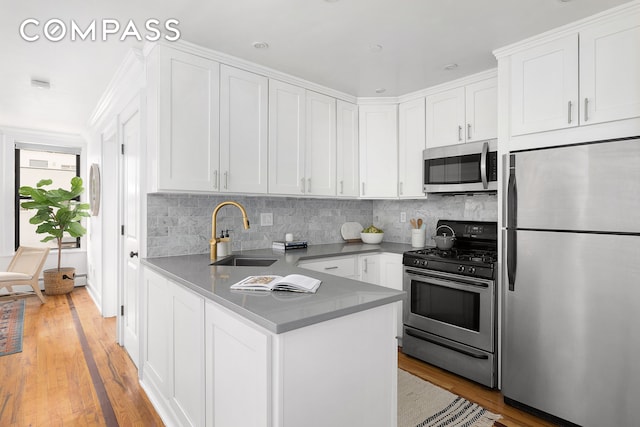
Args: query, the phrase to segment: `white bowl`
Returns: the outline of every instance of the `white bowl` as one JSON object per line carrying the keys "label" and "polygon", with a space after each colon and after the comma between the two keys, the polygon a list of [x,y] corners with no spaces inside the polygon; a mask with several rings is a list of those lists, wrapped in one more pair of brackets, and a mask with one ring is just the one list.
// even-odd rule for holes
{"label": "white bowl", "polygon": [[383,239],[384,233],[362,233],[361,231],[360,236],[361,234],[361,239],[364,243],[369,244],[377,244],[381,243]]}

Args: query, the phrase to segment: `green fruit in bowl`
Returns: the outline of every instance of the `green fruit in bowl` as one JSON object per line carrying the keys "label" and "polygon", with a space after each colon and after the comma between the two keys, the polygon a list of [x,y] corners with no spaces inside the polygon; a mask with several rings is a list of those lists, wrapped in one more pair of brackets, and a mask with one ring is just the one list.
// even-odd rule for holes
{"label": "green fruit in bowl", "polygon": [[383,230],[380,229],[372,225],[363,230],[362,233],[383,233]]}

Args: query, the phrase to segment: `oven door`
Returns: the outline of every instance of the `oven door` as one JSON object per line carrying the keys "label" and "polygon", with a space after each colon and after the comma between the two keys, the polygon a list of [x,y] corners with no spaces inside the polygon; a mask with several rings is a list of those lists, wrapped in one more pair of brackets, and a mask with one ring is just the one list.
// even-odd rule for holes
{"label": "oven door", "polygon": [[494,352],[495,310],[495,297],[494,282],[490,280],[474,278],[436,271],[406,267],[403,286],[407,293],[403,319],[405,325],[448,339],[490,352]]}

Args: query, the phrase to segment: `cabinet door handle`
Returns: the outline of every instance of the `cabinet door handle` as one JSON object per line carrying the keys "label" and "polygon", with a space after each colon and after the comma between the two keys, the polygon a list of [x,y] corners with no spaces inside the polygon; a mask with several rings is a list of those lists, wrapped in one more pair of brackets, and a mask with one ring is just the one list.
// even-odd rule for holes
{"label": "cabinet door handle", "polygon": [[218,179],[218,170],[215,170],[214,173],[214,189],[219,189],[218,184],[219,186]]}
{"label": "cabinet door handle", "polygon": [[570,101],[568,101],[568,124],[571,124],[572,120],[572,102]]}
{"label": "cabinet door handle", "polygon": [[467,140],[470,140],[471,138],[471,124],[467,124]]}
{"label": "cabinet door handle", "polygon": [[228,175],[229,175],[228,171],[225,171],[224,174],[224,178],[225,182],[224,185],[224,189],[228,189],[228,183],[229,179]]}
{"label": "cabinet door handle", "polygon": [[459,125],[458,128],[458,140],[461,141],[462,141],[462,126]]}
{"label": "cabinet door handle", "polygon": [[399,195],[403,195],[403,182],[400,182],[399,185]]}
{"label": "cabinet door handle", "polygon": [[306,191],[309,193],[311,193],[312,192],[311,187],[311,178],[308,178],[307,181],[307,187]]}
{"label": "cabinet door handle", "polygon": [[301,189],[301,193],[305,193],[305,179],[303,178],[301,178],[301,183],[300,185]]}
{"label": "cabinet door handle", "polygon": [[362,194],[364,197],[365,193],[365,184],[366,183],[362,182]]}
{"label": "cabinet door handle", "polygon": [[584,121],[587,122],[588,120],[588,98],[585,97],[584,102]]}
{"label": "cabinet door handle", "polygon": [[344,194],[344,181],[343,182],[341,179],[340,184],[341,187],[340,194]]}
{"label": "cabinet door handle", "polygon": [[366,273],[368,272],[368,259],[366,258],[364,258],[364,268],[363,272]]}
{"label": "cabinet door handle", "polygon": [[329,266],[331,267],[326,267],[323,269],[327,270],[331,270],[338,269],[338,266]]}

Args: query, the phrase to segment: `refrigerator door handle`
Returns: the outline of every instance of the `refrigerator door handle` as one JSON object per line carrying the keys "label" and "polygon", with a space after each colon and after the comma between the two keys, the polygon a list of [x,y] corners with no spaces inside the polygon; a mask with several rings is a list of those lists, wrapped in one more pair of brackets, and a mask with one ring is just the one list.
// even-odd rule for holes
{"label": "refrigerator door handle", "polygon": [[487,189],[488,187],[487,164],[486,166],[489,147],[488,142],[484,142],[481,155],[480,166],[480,173],[483,186],[484,189]]}
{"label": "refrigerator door handle", "polygon": [[515,155],[511,154],[510,159],[507,200],[508,206],[507,213],[508,217],[507,222],[507,266],[508,288],[511,292],[515,290],[515,285],[517,265],[517,236],[516,232],[517,222],[517,188],[515,162]]}

